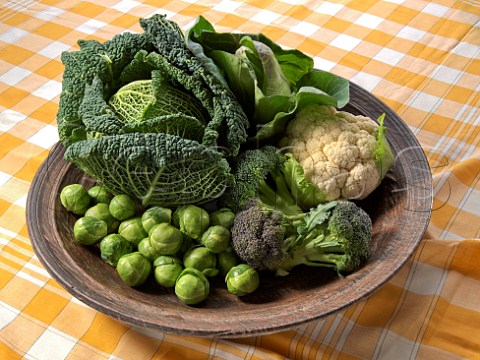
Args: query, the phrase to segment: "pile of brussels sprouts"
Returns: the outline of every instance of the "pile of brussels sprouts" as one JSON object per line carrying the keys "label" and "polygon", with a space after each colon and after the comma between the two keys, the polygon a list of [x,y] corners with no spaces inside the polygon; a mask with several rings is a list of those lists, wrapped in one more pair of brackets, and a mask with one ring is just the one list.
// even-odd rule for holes
{"label": "pile of brussels sprouts", "polygon": [[102,260],[115,268],[120,278],[130,286],[135,287],[144,283],[151,274],[160,286],[173,288],[177,297],[185,303],[191,305],[199,303],[207,298],[210,292],[210,278],[220,275],[224,276],[228,291],[238,296],[242,296],[254,292],[259,285],[259,275],[255,269],[245,264],[238,264],[238,260],[230,245],[230,230],[236,214],[226,208],[209,211],[196,205],[184,205],[173,209],[156,206],[140,210],[132,198],[124,194],[113,195],[97,184],[88,189],[81,184],[70,184],[63,188],[60,195],[60,200],[64,208],[77,216],[73,229],[76,241],[80,244],[88,246],[98,246]]}

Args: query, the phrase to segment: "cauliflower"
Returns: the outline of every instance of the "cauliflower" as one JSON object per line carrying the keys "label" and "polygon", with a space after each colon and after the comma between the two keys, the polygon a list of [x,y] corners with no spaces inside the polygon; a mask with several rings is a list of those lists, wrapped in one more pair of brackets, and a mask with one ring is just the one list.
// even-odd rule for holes
{"label": "cauliflower", "polygon": [[316,104],[311,104],[298,112],[295,117],[287,125],[285,137],[280,141],[279,146],[288,149],[302,166],[304,170],[306,178],[315,184],[324,193],[326,201],[341,199],[362,199],[368,196],[379,184],[394,161],[392,152],[385,137],[385,129],[383,125],[383,115],[378,123],[368,117],[354,115],[344,111],[337,111],[333,106]]}

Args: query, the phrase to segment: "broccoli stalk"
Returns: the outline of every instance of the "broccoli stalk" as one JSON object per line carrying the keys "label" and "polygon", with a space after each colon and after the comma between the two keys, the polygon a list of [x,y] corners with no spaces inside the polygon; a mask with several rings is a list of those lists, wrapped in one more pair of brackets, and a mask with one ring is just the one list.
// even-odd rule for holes
{"label": "broccoli stalk", "polygon": [[333,268],[340,277],[354,271],[370,256],[370,242],[372,235],[372,223],[368,214],[354,203],[349,201],[335,201],[321,204],[307,212],[287,215],[265,204],[258,198],[249,202],[242,211],[237,214],[231,230],[232,238],[232,247],[240,258],[245,262],[258,270],[267,270],[274,271],[279,275],[287,275],[292,268],[299,265]]}
{"label": "broccoli stalk", "polygon": [[281,172],[277,169],[269,172],[270,177],[273,179],[273,186],[267,183],[266,179],[260,179],[257,183],[257,190],[259,199],[263,202],[265,206],[269,206],[271,209],[275,209],[281,211],[286,215],[295,215],[303,213],[303,211],[297,204],[295,200],[292,196],[285,180]]}

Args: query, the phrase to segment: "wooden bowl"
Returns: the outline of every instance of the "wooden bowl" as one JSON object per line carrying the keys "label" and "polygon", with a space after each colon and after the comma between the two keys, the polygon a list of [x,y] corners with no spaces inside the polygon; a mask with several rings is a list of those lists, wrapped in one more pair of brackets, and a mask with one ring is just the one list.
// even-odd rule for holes
{"label": "wooden bowl", "polygon": [[124,284],[113,269],[101,260],[97,249],[77,244],[73,236],[74,216],[63,208],[59,199],[60,189],[71,183],[93,184],[92,180],[70,163],[63,160],[64,147],[57,143],[34,178],[27,201],[27,224],[33,247],[39,259],[54,279],[73,295],[96,310],[129,324],[178,334],[205,337],[244,337],[275,332],[291,328],[320,318],[346,308],[371,294],[391,278],[412,254],[425,233],[430,217],[433,197],[431,172],[426,158],[418,142],[406,124],[387,106],[368,92],[352,83],[350,89],[350,104],[344,109],[353,113],[365,115],[375,119],[386,112],[385,123],[388,129],[388,138],[396,158],[396,163],[383,182],[361,205],[372,217],[374,227],[373,254],[367,263],[358,271],[342,279],[330,270],[297,266],[288,277],[276,277],[270,273],[261,274],[261,287],[253,294],[240,298],[228,293],[222,279],[216,277],[212,282],[212,290],[208,299],[197,306],[188,306],[178,300],[172,290],[161,288],[151,278],[140,288],[132,288]]}

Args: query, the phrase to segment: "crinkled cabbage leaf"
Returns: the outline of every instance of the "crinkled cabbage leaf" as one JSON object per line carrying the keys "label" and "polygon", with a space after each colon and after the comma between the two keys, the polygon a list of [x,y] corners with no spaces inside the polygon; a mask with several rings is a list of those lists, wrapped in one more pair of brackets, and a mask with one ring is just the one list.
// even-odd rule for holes
{"label": "crinkled cabbage leaf", "polygon": [[104,136],[94,139],[76,142],[67,148],[64,159],[74,162],[84,172],[91,175],[108,190],[115,194],[127,194],[137,199],[145,206],[156,204],[167,206],[195,203],[200,204],[214,200],[228,187],[233,185],[234,180],[228,163],[221,153],[210,147],[205,146],[194,140],[184,139],[174,135],[158,133],[131,133],[133,134],[110,135]]}

